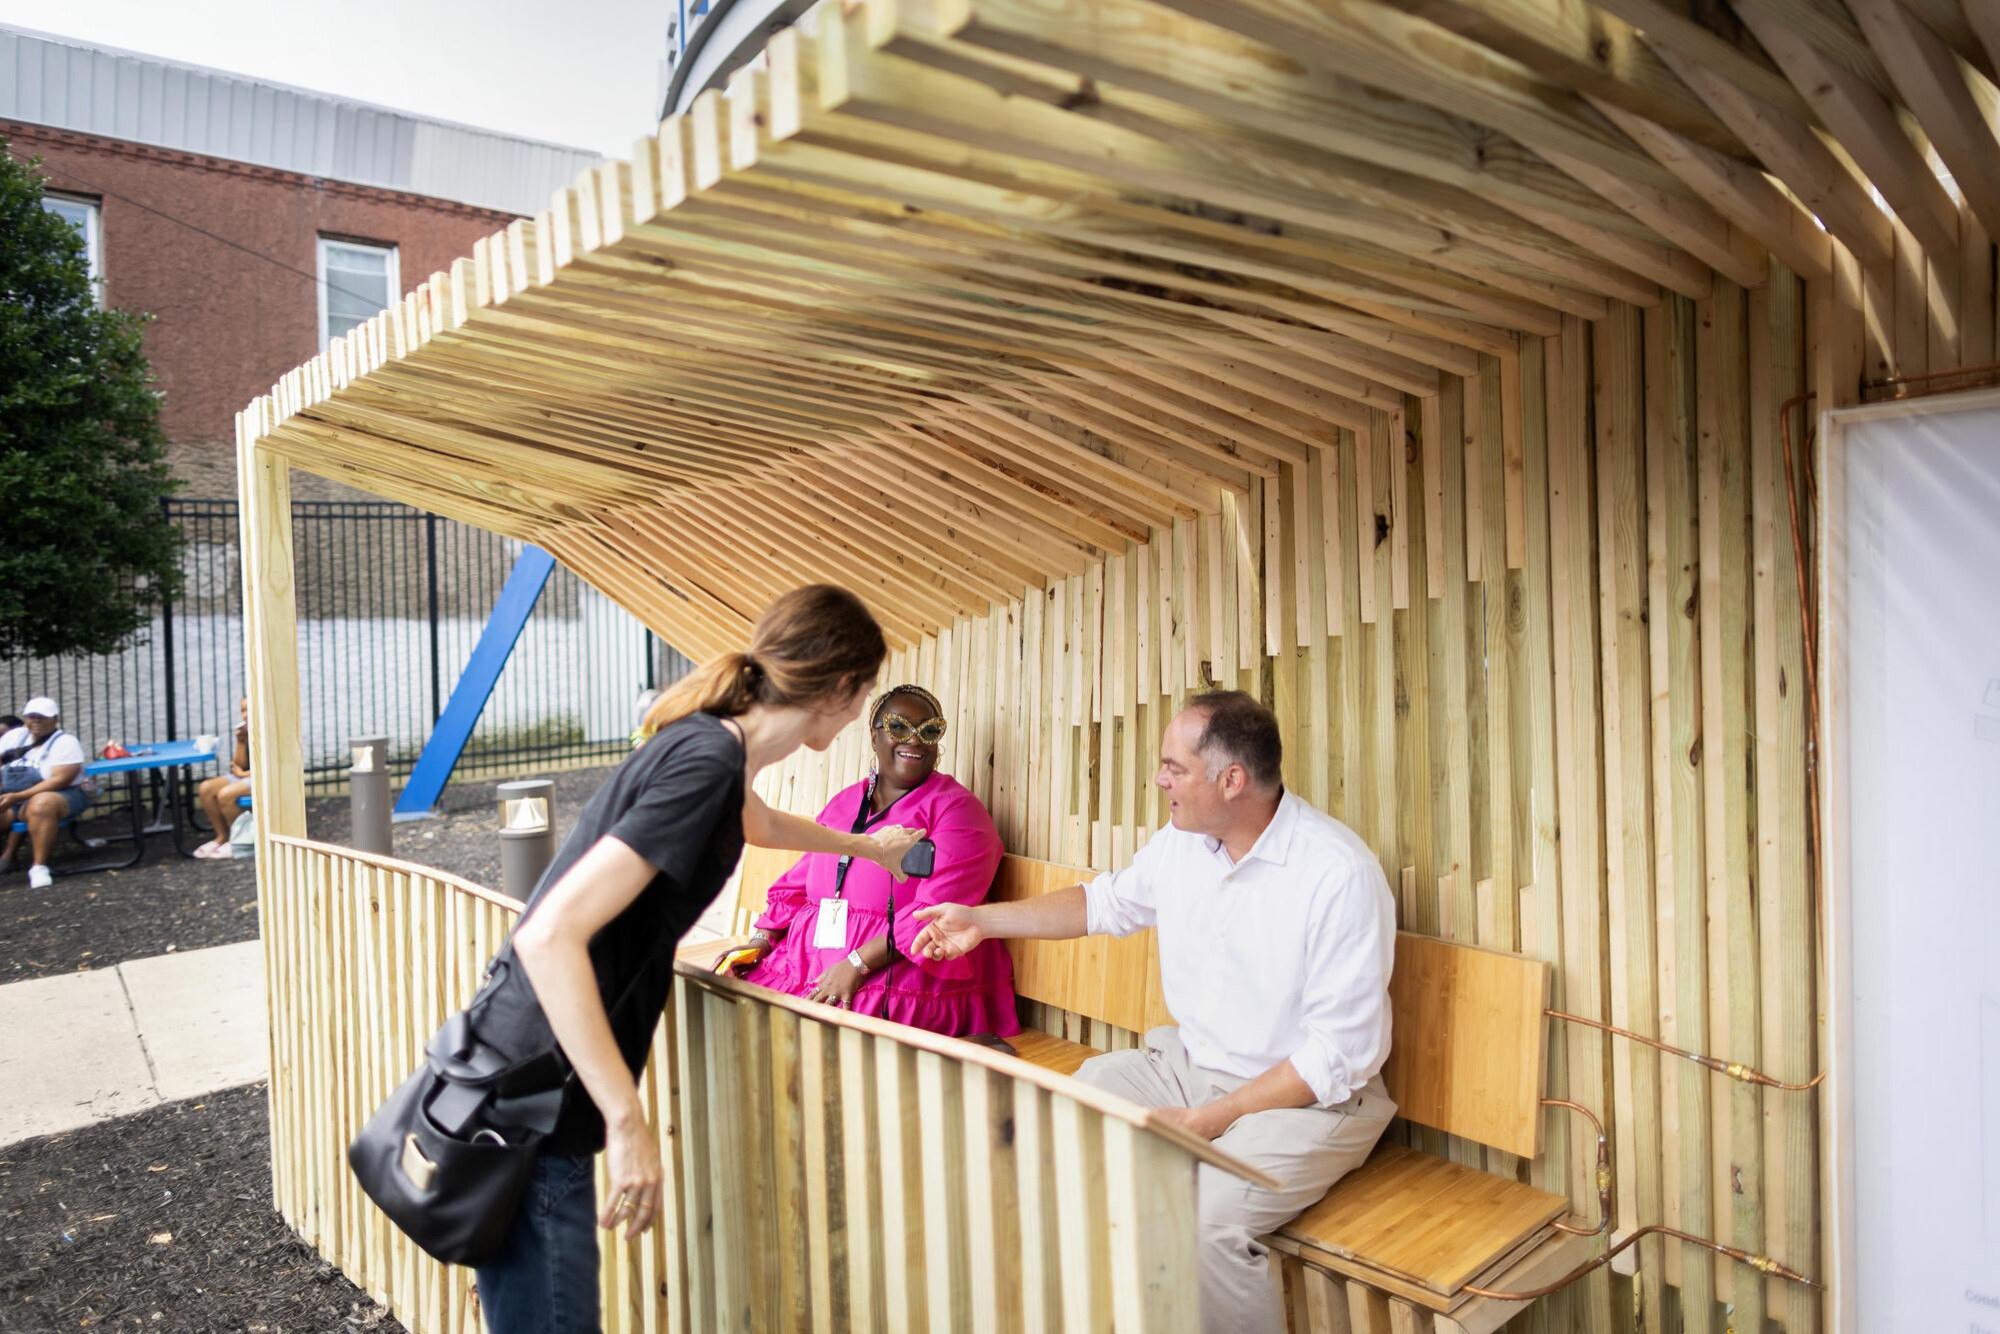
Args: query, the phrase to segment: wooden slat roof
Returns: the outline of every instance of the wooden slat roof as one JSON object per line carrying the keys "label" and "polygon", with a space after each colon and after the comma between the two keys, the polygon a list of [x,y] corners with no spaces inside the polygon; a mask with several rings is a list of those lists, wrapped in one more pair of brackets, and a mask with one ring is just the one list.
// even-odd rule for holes
{"label": "wooden slat roof", "polygon": [[1872,265],[1908,247],[1950,293],[1970,227],[2000,233],[2000,145],[1994,135],[2000,6],[1969,0],[1734,0],[1700,24],[1672,0],[828,0],[734,81],[477,250],[251,404],[243,429],[298,466],[543,545],[693,654],[733,645],[770,595],[807,578],[837,578],[865,592],[902,642],[1197,514],[1389,411],[1570,318],[1707,293],[1717,274],[1754,286],[1775,258],[1807,278],[1827,276],[1841,247]]}

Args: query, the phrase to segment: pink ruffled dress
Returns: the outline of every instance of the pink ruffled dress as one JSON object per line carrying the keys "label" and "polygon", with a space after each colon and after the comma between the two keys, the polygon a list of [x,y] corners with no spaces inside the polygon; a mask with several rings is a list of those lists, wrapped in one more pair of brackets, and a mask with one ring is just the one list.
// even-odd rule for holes
{"label": "pink ruffled dress", "polygon": [[[1010,957],[1002,941],[988,940],[966,955],[946,962],[912,958],[912,944],[924,925],[910,914],[915,908],[946,902],[978,904],[987,897],[1004,849],[983,803],[949,775],[935,774],[891,806],[878,822],[925,828],[937,847],[934,875],[897,884],[875,864],[857,860],[849,868],[840,896],[848,901],[846,944],[818,950],[812,944],[822,903],[832,896],[840,858],[829,854],[806,854],[769,888],[768,908],[755,925],[781,935],[769,954],[745,976],[750,982],[794,995],[805,995],[819,976],[856,948],[891,928],[896,955],[886,967],[869,973],[853,997],[852,1010],[952,1036],[987,1034],[1006,1037],[1019,1031]],[[817,818],[822,825],[844,832],[852,829],[868,785],[863,781],[837,794]],[[888,922],[893,893],[894,923]]]}

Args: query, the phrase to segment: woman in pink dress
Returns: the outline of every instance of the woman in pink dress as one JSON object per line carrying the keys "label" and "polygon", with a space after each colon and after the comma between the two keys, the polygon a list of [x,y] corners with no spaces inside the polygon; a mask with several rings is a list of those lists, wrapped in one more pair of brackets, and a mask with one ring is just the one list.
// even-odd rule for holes
{"label": "woman in pink dress", "polygon": [[927,831],[936,848],[933,875],[896,882],[878,865],[824,854],[807,854],[769,888],[767,911],[756,921],[751,944],[760,954],[744,976],[757,985],[952,1036],[999,1038],[1019,1032],[1010,957],[1001,941],[984,943],[968,955],[947,961],[916,958],[910,947],[924,925],[910,914],[916,908],[946,902],[977,904],[985,899],[1002,856],[1002,844],[983,804],[956,780],[935,770],[946,723],[936,697],[919,687],[903,684],[881,696],[868,716],[876,771],[835,796],[818,817],[820,824],[841,831],[865,832],[887,821]]}

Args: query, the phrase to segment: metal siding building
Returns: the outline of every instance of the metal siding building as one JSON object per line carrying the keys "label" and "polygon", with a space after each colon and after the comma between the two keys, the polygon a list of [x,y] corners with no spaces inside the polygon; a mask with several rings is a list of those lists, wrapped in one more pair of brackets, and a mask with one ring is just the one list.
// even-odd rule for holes
{"label": "metal siding building", "polygon": [[0,25],[0,118],[233,160],[306,175],[419,194],[517,214],[531,214],[546,205],[550,192],[599,159],[595,152],[494,133],[321,93]]}

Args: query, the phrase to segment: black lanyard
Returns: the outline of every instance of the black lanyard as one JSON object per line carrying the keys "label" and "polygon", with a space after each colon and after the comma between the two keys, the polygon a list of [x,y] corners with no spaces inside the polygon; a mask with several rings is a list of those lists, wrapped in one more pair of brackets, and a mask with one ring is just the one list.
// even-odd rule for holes
{"label": "black lanyard", "polygon": [[[850,830],[854,834],[859,834],[886,818],[897,803],[893,802],[878,814],[871,814],[872,801],[877,782],[877,775],[871,774],[866,783],[865,790]],[[831,897],[838,898],[843,894],[844,883],[854,859],[851,854],[841,856],[837,865],[836,878]],[[891,898],[889,911],[893,915],[893,898]]]}
{"label": "black lanyard", "polygon": [[[858,835],[886,818],[902,798],[898,799],[878,814],[871,815],[870,811],[878,777],[871,773],[850,831]],[[886,905],[885,918],[888,925],[885,935],[888,944],[891,963],[900,955],[894,943],[893,924],[895,911],[894,880],[892,876]],[[844,887],[844,883],[853,860],[852,855],[844,855],[838,860],[835,883],[830,897],[840,900]]]}

